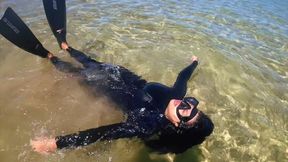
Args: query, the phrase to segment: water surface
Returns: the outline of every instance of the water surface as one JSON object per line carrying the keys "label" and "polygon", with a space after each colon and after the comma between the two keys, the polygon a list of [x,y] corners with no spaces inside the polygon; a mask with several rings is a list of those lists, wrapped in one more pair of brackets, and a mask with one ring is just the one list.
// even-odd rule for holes
{"label": "water surface", "polygon": [[[288,28],[288,0],[270,0],[257,1],[223,0],[184,1],[152,0],[143,1],[137,0],[105,1],[87,0],[68,0],[67,5],[67,12],[68,40],[72,46],[85,52],[91,56],[102,61],[121,65],[130,69],[150,81],[161,82],[168,85],[172,85],[179,71],[190,63],[191,55],[199,56],[200,64],[189,82],[187,95],[196,96],[200,101],[199,107],[211,117],[215,124],[215,131],[203,144],[193,147],[182,154],[176,155],[171,154],[159,155],[153,152],[137,139],[100,142],[80,149],[63,151],[49,156],[42,156],[32,151],[29,145],[30,140],[39,136],[53,136],[114,123],[123,120],[122,114],[115,105],[109,104],[105,98],[96,98],[92,96],[71,77],[56,70],[48,61],[29,54],[12,45],[1,36],[0,43],[0,161],[65,161],[69,162],[94,161],[104,162],[110,161],[121,162],[176,161],[209,161],[213,162],[232,161],[275,161],[279,162],[288,160]],[[6,8],[10,6],[19,14],[46,47],[64,60],[73,61],[65,52],[61,52],[48,26],[41,1],[37,0],[0,0],[0,15],[2,16]]]}

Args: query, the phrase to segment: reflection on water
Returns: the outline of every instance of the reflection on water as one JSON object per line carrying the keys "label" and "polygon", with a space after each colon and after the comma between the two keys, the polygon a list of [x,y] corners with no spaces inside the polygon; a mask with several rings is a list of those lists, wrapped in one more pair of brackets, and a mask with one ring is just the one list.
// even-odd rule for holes
{"label": "reflection on water", "polygon": [[[138,161],[187,161],[286,161],[288,157],[288,118],[288,20],[287,1],[256,1],[224,0],[216,1],[212,0],[196,1],[135,1],[123,0],[119,1],[71,0],[67,2],[68,41],[75,47],[102,61],[123,65],[150,81],[156,81],[171,85],[181,69],[189,63],[189,58],[193,55],[198,55],[201,64],[189,83],[188,95],[199,97],[201,109],[209,114],[215,123],[215,131],[202,145],[194,147],[180,155],[157,155],[147,148],[138,139],[101,142],[81,149],[64,151],[51,156],[42,156],[32,152],[29,146],[29,139],[41,135],[54,135],[73,132],[84,129],[117,122],[122,120],[122,115],[115,105],[109,105],[105,98],[95,98],[91,96],[72,78],[57,71],[46,61],[23,52],[0,37],[0,129],[0,161]],[[50,31],[46,20],[41,2],[37,0],[0,0],[0,12],[1,16],[7,6],[11,6],[29,25],[46,47],[65,60],[71,60],[66,53],[59,51],[58,46]]]}

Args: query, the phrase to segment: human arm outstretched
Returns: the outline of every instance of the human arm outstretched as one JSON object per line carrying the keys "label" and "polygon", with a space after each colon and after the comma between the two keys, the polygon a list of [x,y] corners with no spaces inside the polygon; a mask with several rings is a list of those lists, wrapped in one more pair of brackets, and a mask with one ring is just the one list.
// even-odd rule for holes
{"label": "human arm outstretched", "polygon": [[71,148],[80,146],[84,146],[88,145],[97,141],[110,140],[122,138],[128,138],[136,136],[139,134],[138,130],[133,125],[125,123],[119,123],[115,124],[90,129],[67,135],[55,137],[57,146],[58,149],[67,148]]}
{"label": "human arm outstretched", "polygon": [[62,136],[58,136],[55,138],[48,139],[48,138],[37,139],[33,141],[31,141],[32,148],[37,152],[44,154],[54,152],[58,149],[68,148],[72,148],[81,146],[85,146],[95,142],[98,141],[106,140],[110,140],[122,138],[128,138],[136,136],[141,136],[141,132],[140,129],[137,129],[138,127],[134,125],[127,123],[118,123],[116,124],[108,125],[90,129],[67,135]]}
{"label": "human arm outstretched", "polygon": [[196,68],[198,64],[198,58],[196,56],[192,56],[192,63],[181,71],[178,75],[177,79],[173,86],[173,91],[178,93],[179,98],[183,98],[185,96],[187,88],[187,83],[191,76],[193,72]]}

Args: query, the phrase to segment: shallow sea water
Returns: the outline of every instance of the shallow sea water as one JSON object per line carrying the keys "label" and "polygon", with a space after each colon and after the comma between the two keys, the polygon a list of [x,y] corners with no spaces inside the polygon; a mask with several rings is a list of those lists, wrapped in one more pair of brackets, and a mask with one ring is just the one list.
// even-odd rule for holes
{"label": "shallow sea water", "polygon": [[[270,161],[280,162],[288,161],[288,19],[288,0],[265,0],[261,1],[219,0],[187,1],[149,0],[145,1],[135,0],[106,1],[86,0],[68,0],[67,7],[68,42],[74,47],[99,60],[124,66],[148,80],[172,85],[179,71],[190,63],[190,56],[197,55],[201,63],[189,82],[187,95],[196,96],[200,101],[199,107],[211,117],[215,125],[215,132],[202,144],[194,147],[179,155],[168,154],[160,155],[152,152],[138,139],[124,139],[106,142],[99,142],[90,146],[74,150],[61,151],[47,156],[40,155],[32,151],[29,144],[31,139],[41,136],[54,136],[122,121],[123,116],[116,106],[108,103],[106,98],[95,98],[79,85],[77,81],[69,76],[57,71],[48,61],[26,53],[0,37],[0,162],[29,161],[94,162],[166,162],[209,161],[213,162],[232,161]],[[48,26],[41,1],[37,0],[0,0],[0,16],[10,5],[29,26],[45,47],[63,59],[74,62],[65,52],[61,52]]]}

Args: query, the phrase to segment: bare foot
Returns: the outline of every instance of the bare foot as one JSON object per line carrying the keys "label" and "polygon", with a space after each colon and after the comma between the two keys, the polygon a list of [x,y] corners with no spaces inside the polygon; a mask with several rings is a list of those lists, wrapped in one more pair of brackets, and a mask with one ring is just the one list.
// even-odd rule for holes
{"label": "bare foot", "polygon": [[65,42],[63,42],[61,43],[61,47],[63,50],[67,50],[69,47],[67,43]]}
{"label": "bare foot", "polygon": [[51,53],[48,53],[47,57],[49,58],[47,59],[50,59],[55,56]]}

